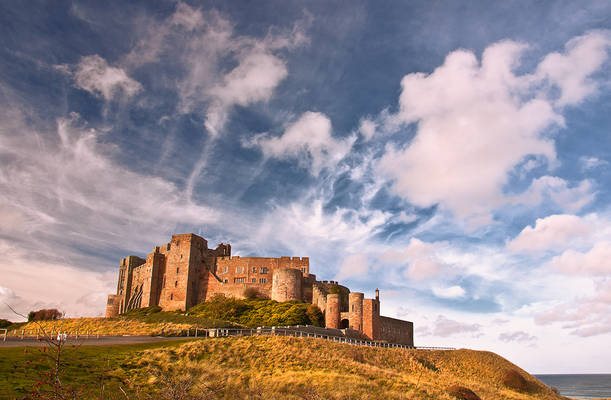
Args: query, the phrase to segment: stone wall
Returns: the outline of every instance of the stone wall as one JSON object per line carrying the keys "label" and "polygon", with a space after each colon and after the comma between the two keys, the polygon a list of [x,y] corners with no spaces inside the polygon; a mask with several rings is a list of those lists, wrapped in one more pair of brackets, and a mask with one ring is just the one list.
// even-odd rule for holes
{"label": "stone wall", "polygon": [[412,322],[381,316],[380,319],[380,339],[388,342],[408,345],[412,346],[414,345],[413,330],[413,324]]}
{"label": "stone wall", "polygon": [[302,273],[300,270],[291,268],[281,268],[275,270],[273,274],[271,299],[280,302],[295,300],[302,301]]}
{"label": "stone wall", "polygon": [[378,340],[380,337],[380,320],[379,301],[375,299],[363,299],[363,333],[368,337],[373,340]]}
{"label": "stone wall", "polygon": [[325,327],[333,329],[340,329],[340,295],[338,294],[331,293],[326,296],[325,324]]}

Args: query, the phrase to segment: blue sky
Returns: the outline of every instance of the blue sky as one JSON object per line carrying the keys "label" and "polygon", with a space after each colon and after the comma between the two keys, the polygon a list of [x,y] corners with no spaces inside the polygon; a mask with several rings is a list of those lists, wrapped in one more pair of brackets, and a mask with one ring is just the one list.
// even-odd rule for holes
{"label": "blue sky", "polygon": [[[417,345],[443,345],[493,350],[535,373],[609,372],[611,328],[611,214],[609,208],[611,170],[610,5],[605,1],[575,2],[386,2],[173,2],[2,2],[0,6],[0,250],[0,298],[25,312],[37,307],[59,307],[71,315],[102,315],[106,295],[114,290],[118,261],[128,254],[144,255],[175,233],[196,232],[212,242],[231,242],[236,255],[310,256],[311,268],[320,279],[336,279],[370,296],[380,287],[383,314],[415,321]],[[0,317],[12,317],[8,309],[0,305]]]}

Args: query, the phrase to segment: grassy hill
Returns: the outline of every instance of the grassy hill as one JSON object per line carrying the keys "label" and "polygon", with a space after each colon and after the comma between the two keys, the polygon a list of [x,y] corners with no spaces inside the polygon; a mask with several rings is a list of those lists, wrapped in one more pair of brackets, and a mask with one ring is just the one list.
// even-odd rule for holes
{"label": "grassy hill", "polygon": [[310,325],[321,326],[324,322],[323,315],[317,307],[310,304],[297,301],[283,302],[261,299],[237,299],[220,295],[216,295],[209,301],[200,304],[192,308],[188,312],[176,311],[164,312],[157,306],[132,310],[115,318],[70,318],[53,321],[31,322],[26,324],[21,323],[8,326],[9,330],[19,330],[34,331],[40,328],[39,323],[45,331],[57,330],[73,332],[78,330],[82,335],[88,331],[93,334],[98,333],[102,335],[160,335],[162,331],[166,335],[177,335],[186,329],[203,328],[246,327],[292,325]]}
{"label": "grassy hill", "polygon": [[[99,347],[85,346],[67,349],[64,358],[66,362],[64,383],[85,389],[78,398],[100,398],[102,383],[106,398],[124,398],[121,388],[133,399],[148,398],[179,399],[441,399],[471,399],[469,390],[482,399],[563,399],[524,371],[494,353],[468,350],[432,351],[359,347],[310,338],[272,337],[243,337],[206,339],[158,344]],[[0,363],[0,376],[9,378],[0,380],[0,393],[7,393],[7,398],[23,395],[35,382],[22,375],[24,370],[44,372],[47,367],[35,349],[13,348],[0,348],[0,358],[9,361]],[[508,371],[517,380],[519,384],[507,380]],[[27,363],[27,370],[18,366]]]}
{"label": "grassy hill", "polygon": [[290,301],[281,303],[272,300],[256,299],[239,299],[217,295],[209,301],[197,305],[187,312],[179,311],[161,311],[160,306],[149,307],[132,310],[115,318],[67,318],[54,321],[45,321],[13,324],[6,327],[10,330],[25,331],[33,332],[41,328],[48,332],[61,330],[65,331],[105,335],[158,335],[162,333],[167,336],[178,335],[188,329],[203,328],[219,328],[242,327],[254,328],[258,326],[307,325],[321,326],[324,322],[323,316],[319,309],[311,304],[295,301]]}

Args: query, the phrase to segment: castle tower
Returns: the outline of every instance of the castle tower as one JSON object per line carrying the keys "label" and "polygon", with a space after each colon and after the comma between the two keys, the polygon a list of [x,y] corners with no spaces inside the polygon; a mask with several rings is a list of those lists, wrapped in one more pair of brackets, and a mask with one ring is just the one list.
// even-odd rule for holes
{"label": "castle tower", "polygon": [[325,323],[326,328],[340,329],[340,294],[328,294],[326,300]]}
{"label": "castle tower", "polygon": [[362,332],[372,340],[376,340],[380,338],[381,329],[380,306],[379,300],[375,299],[363,299],[363,328]]}
{"label": "castle tower", "polygon": [[364,294],[357,292],[350,292],[349,295],[349,327],[355,330],[362,331],[363,315],[363,304]]}
{"label": "castle tower", "polygon": [[271,299],[280,302],[294,300],[302,300],[302,289],[301,285],[302,281],[302,273],[300,270],[292,268],[284,268],[273,271],[272,292]]}

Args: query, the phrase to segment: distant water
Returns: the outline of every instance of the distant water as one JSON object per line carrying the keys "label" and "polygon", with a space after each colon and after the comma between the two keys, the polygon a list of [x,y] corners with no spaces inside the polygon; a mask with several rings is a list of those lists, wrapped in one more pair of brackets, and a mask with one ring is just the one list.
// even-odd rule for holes
{"label": "distant water", "polygon": [[548,386],[557,388],[561,395],[578,399],[590,399],[611,398],[611,374],[583,374],[579,375],[535,375],[535,377]]}

